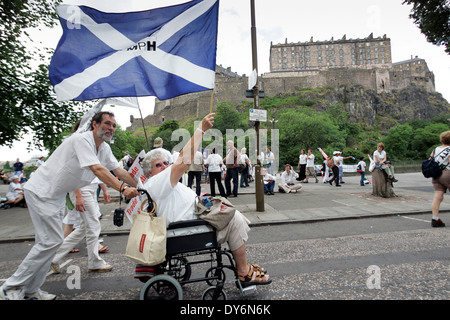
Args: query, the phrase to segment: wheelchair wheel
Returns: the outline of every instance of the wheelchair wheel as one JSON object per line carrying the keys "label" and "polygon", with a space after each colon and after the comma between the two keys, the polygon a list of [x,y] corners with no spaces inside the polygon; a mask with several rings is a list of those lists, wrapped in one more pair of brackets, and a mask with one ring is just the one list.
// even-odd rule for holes
{"label": "wheelchair wheel", "polygon": [[[225,282],[226,276],[224,271],[222,268],[220,269],[216,267],[213,267],[208,269],[205,275],[206,280],[207,284],[211,286],[215,286],[220,282]],[[209,279],[207,278],[218,277],[218,279]]]}
{"label": "wheelchair wheel", "polygon": [[183,257],[179,258],[177,258],[171,259],[170,264],[170,273],[177,281],[181,282],[189,280],[191,275],[191,267],[188,263],[187,259]]}
{"label": "wheelchair wheel", "polygon": [[141,300],[182,300],[182,289],[180,285],[173,277],[166,275],[158,275],[148,280],[141,290],[140,297]]}
{"label": "wheelchair wheel", "polygon": [[[203,300],[227,300],[227,296],[223,288],[218,290],[216,286],[213,286],[208,288],[203,292],[202,299]],[[216,291],[219,290],[218,292]]]}

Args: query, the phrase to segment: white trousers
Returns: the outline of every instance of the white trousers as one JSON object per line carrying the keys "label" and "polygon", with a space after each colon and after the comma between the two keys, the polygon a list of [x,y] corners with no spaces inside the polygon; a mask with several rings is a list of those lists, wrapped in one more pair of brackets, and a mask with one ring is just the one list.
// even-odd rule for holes
{"label": "white trousers", "polygon": [[292,190],[298,191],[302,189],[302,184],[297,183],[293,185],[289,186],[294,189],[291,189],[287,187],[287,186],[280,183],[279,182],[278,187],[279,192],[285,193],[289,193]]}
{"label": "white trousers", "polygon": [[20,265],[16,271],[4,284],[4,289],[19,287],[24,289],[26,293],[33,293],[37,292],[45,281],[46,276],[50,269],[50,264],[58,248],[63,242],[64,237],[63,234],[62,222],[65,210],[65,195],[58,199],[42,199],[33,193],[25,189],[24,193],[27,200],[27,204],[31,219],[35,229],[35,244]]}
{"label": "white trousers", "polygon": [[250,230],[249,226],[250,222],[240,211],[236,210],[235,214],[227,226],[223,229],[217,232],[217,241],[221,244],[228,242],[229,247],[232,252],[238,249],[247,242],[248,238],[248,233]]}
{"label": "white trousers", "polygon": [[[99,208],[96,195],[98,184],[91,184],[91,185],[81,188],[82,197],[83,197],[86,209],[86,212],[80,212],[81,218],[80,226],[69,234],[64,240],[63,244],[58,249],[52,263],[60,263],[62,259],[86,237],[87,250],[88,256],[88,269],[98,269],[108,264],[99,256],[98,247],[101,229],[101,225],[99,219]],[[75,200],[76,199],[72,199],[73,204]]]}

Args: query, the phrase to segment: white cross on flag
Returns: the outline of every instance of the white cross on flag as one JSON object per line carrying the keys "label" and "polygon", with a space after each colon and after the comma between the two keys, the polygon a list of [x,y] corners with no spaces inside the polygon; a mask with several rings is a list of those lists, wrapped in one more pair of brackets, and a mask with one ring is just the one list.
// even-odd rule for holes
{"label": "white cross on flag", "polygon": [[122,97],[155,96],[161,100],[192,92],[214,89],[216,56],[219,0],[195,0],[183,4],[143,11],[118,13],[105,13],[89,7],[64,4],[57,7],[57,12],[63,29],[63,33],[51,61],[49,71],[50,79],[59,100],[77,100],[81,101],[109,97]]}

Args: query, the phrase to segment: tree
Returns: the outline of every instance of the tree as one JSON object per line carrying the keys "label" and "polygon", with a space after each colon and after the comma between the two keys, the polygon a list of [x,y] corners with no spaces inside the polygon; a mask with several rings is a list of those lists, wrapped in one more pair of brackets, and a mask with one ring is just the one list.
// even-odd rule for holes
{"label": "tree", "polygon": [[154,140],[158,137],[162,138],[163,142],[163,148],[164,148],[170,151],[180,142],[178,141],[172,141],[172,135],[173,131],[179,129],[179,125],[178,121],[174,120],[168,120],[162,124],[152,136],[150,143],[150,148],[153,148]]}
{"label": "tree", "polygon": [[289,163],[294,164],[298,163],[298,159],[301,149],[311,149],[315,152],[319,146],[328,152],[334,150],[342,150],[345,146],[345,139],[339,131],[338,126],[334,124],[332,118],[327,114],[317,114],[308,112],[304,112],[300,110],[285,109],[278,112],[277,115],[279,120],[278,125],[280,129],[280,164]]}
{"label": "tree", "polygon": [[[0,88],[1,92],[0,99],[0,145],[11,146],[14,141],[20,140],[25,133],[29,132],[33,133],[33,142],[40,150],[44,147],[51,150],[56,147],[59,135],[81,116],[81,112],[75,112],[76,103],[63,103],[55,101],[51,85],[48,76],[48,66],[51,50],[42,48],[32,48],[33,40],[29,34],[30,28],[53,27],[57,21],[54,7],[60,0],[33,1],[29,0],[9,0],[0,2],[0,16],[2,23],[0,27]],[[42,62],[34,67],[38,61]]]}
{"label": "tree", "polygon": [[214,128],[220,130],[224,136],[226,133],[226,129],[243,129],[244,131],[248,129],[247,125],[243,125],[238,111],[235,110],[235,106],[230,103],[222,103],[218,104],[216,108],[216,114],[214,118]]}
{"label": "tree", "polygon": [[124,156],[125,151],[128,151],[131,157],[136,158],[137,153],[138,154],[143,150],[148,151],[146,142],[144,136],[136,136],[131,132],[126,130],[122,130],[120,126],[117,126],[114,136],[114,143],[111,143],[111,149],[114,156],[119,160]]}
{"label": "tree", "polygon": [[413,6],[410,17],[421,30],[426,37],[428,41],[438,46],[443,45],[446,47],[445,51],[450,55],[450,4],[448,0],[405,0],[402,4],[412,4]]}
{"label": "tree", "polygon": [[404,159],[412,156],[411,145],[411,138],[413,135],[413,129],[411,125],[407,124],[403,124],[392,128],[388,131],[387,136],[383,140],[384,146],[385,144],[386,151],[389,156],[390,160],[400,159]]}

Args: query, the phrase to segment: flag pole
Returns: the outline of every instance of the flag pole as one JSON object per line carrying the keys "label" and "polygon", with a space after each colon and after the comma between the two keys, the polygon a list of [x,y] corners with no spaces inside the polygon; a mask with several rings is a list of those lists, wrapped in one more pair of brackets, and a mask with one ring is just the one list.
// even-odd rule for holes
{"label": "flag pole", "polygon": [[210,113],[212,113],[213,109],[213,102],[214,94],[214,90],[213,88],[211,95],[210,109]]}
{"label": "flag pole", "polygon": [[139,101],[137,97],[136,98],[136,99],[138,107],[139,112],[141,117],[142,125],[144,132],[145,136],[148,149],[148,151],[150,151],[150,147],[146,131],[144,123],[144,121],[140,107]]}

